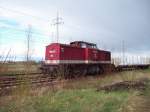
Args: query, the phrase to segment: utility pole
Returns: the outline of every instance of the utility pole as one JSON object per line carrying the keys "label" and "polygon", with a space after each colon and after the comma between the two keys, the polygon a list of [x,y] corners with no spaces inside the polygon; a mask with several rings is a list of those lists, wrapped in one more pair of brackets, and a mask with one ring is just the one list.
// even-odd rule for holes
{"label": "utility pole", "polygon": [[125,41],[123,39],[122,44],[122,54],[123,62],[123,66],[125,63]]}
{"label": "utility pole", "polygon": [[30,40],[32,32],[31,33],[32,27],[31,25],[28,25],[27,36],[27,48],[26,61],[29,61],[30,49]]}
{"label": "utility pole", "polygon": [[59,18],[59,13],[57,11],[57,17],[51,22],[53,22],[52,25],[56,26],[56,38],[58,40],[56,40],[58,44],[59,40],[59,25],[63,24],[64,23],[62,18],[60,16]]}

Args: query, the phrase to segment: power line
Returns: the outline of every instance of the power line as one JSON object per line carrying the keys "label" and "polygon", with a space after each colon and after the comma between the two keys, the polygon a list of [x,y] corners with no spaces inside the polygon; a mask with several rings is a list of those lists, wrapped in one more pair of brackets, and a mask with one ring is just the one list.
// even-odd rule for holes
{"label": "power line", "polygon": [[29,16],[38,20],[46,22],[49,22],[49,19],[44,18],[37,16],[26,13],[20,11],[14,10],[4,7],[0,6],[0,9],[3,9],[11,12],[21,14],[19,15]]}
{"label": "power line", "polygon": [[[26,13],[16,10],[14,10],[1,6],[0,5],[0,9],[3,9],[8,11],[11,12],[21,14],[19,15],[29,16],[38,20],[46,22],[49,22],[49,19],[47,18],[45,18],[33,15]],[[72,28],[72,27],[77,30],[81,32],[84,32],[80,30],[83,30],[78,26],[74,27],[76,26],[71,25],[67,25],[68,28],[68,26]],[[93,33],[90,31],[90,32],[86,30],[85,32]],[[59,19],[63,19],[61,18],[59,17]],[[55,20],[58,18],[54,19]],[[58,17],[58,16],[57,15],[57,17]]]}
{"label": "power line", "polygon": [[[25,32],[25,29],[20,29],[9,27],[3,27],[1,28],[5,28],[17,31],[24,32]],[[37,32],[31,32],[34,34],[38,35],[45,36],[49,37],[49,35],[42,34]]]}
{"label": "power line", "polygon": [[[14,41],[15,42],[17,41],[15,40],[22,41],[26,41],[25,38],[19,38],[7,37],[7,39],[11,39],[11,44],[13,39]],[[31,40],[31,42],[41,43],[50,43],[46,41],[48,40],[39,39],[41,40],[37,40],[33,39],[35,40]],[[8,43],[8,40],[7,41]],[[2,46],[2,43],[1,44]],[[32,43],[32,44],[33,44],[34,43]]]}
{"label": "power line", "polygon": [[[20,15],[29,16],[38,20],[46,22],[49,22],[49,19],[37,16],[26,13],[20,11],[14,10],[1,6],[0,5],[0,9],[7,10],[7,11],[20,14]],[[62,21],[62,17],[61,19],[57,13],[57,17],[53,20],[53,25],[56,25],[56,30],[58,28],[57,33],[57,37],[59,40],[59,25],[63,23]],[[82,30],[82,29],[78,27],[76,27],[72,25],[67,25],[67,27],[70,27],[75,29],[79,31],[80,32],[84,32],[80,30]],[[85,32],[90,32],[86,30]],[[57,22],[57,20],[58,20],[58,21]],[[60,22],[62,23],[59,23]],[[57,28],[57,26],[58,26],[58,27]]]}

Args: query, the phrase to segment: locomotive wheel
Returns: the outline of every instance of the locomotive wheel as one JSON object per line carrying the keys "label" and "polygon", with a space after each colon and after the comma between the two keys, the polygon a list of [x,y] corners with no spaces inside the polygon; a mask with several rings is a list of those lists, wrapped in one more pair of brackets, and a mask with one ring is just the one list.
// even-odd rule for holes
{"label": "locomotive wheel", "polygon": [[89,65],[87,69],[87,74],[90,75],[96,75],[100,74],[101,70],[101,68],[97,65]]}
{"label": "locomotive wheel", "polygon": [[85,66],[79,65],[71,65],[69,68],[70,71],[69,74],[70,72],[69,77],[72,78],[76,78],[81,76],[85,76],[87,72],[87,70]]}
{"label": "locomotive wheel", "polygon": [[75,70],[73,73],[73,77],[76,78],[80,76],[80,71],[79,70]]}
{"label": "locomotive wheel", "polygon": [[103,67],[99,66],[99,71],[100,69],[99,74],[103,74],[104,72],[104,71]]}
{"label": "locomotive wheel", "polygon": [[57,77],[62,78],[69,78],[70,70],[69,71],[69,66],[67,65],[61,65],[57,68],[56,72],[55,72]]}

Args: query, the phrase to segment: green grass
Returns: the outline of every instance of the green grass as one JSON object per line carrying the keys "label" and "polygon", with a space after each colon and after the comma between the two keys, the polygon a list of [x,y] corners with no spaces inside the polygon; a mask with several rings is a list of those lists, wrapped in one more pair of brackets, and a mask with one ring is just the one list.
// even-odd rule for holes
{"label": "green grass", "polygon": [[98,92],[96,90],[92,89],[84,89],[80,90],[67,90],[57,91],[56,93],[48,92],[47,94],[40,96],[25,96],[20,99],[9,101],[9,103],[8,104],[1,107],[0,112],[9,112],[10,110],[13,112],[115,112],[119,111],[119,110],[123,104],[127,99],[129,95],[129,93],[127,92],[114,92],[110,93]]}

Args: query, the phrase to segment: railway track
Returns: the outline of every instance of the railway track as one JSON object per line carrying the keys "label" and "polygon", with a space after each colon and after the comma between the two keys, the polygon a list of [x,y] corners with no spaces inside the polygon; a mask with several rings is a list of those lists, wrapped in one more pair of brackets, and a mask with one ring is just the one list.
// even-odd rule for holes
{"label": "railway track", "polygon": [[43,85],[43,86],[45,85],[52,84],[55,79],[56,78],[49,76],[51,75],[43,74],[34,74],[26,75],[18,74],[16,75],[12,75],[6,76],[8,75],[4,76],[0,76],[0,90],[7,88],[11,88],[16,87],[20,85],[28,85],[30,84],[31,86],[35,85],[39,86]]}
{"label": "railway track", "polygon": [[[6,75],[0,75],[0,90],[2,90],[6,88],[11,88],[16,87],[20,85],[29,85],[34,86],[32,85],[37,86],[44,86],[58,83],[58,80],[56,83],[55,79],[56,79],[55,77],[51,77],[51,76],[47,74],[37,73],[29,73],[29,75],[27,75],[23,73],[19,74],[15,74],[11,75],[12,74]],[[135,65],[137,66],[119,66],[117,69],[117,71],[125,71],[137,69],[146,69],[150,66],[148,65],[137,65],[139,66]]]}

